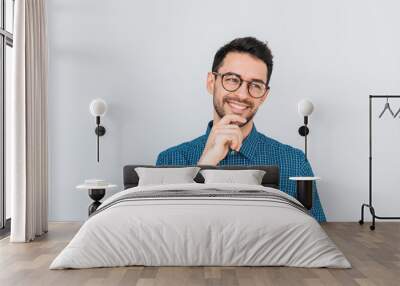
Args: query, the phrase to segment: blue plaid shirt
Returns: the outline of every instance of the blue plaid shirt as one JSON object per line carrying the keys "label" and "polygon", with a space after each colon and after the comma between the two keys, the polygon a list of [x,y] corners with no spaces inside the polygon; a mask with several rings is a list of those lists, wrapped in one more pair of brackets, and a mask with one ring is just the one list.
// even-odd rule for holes
{"label": "blue plaid shirt", "polygon": [[[292,176],[314,176],[311,166],[305,159],[303,151],[293,147],[281,143],[258,132],[254,124],[250,133],[244,140],[239,152],[229,152],[225,158],[218,165],[278,165],[280,169],[280,189],[290,195],[296,198],[296,182],[288,179]],[[158,156],[156,165],[179,165],[190,166],[197,165],[205,146],[214,121],[210,121],[205,134],[193,140],[170,148],[162,152]],[[310,213],[320,222],[327,221],[320,202],[315,182],[313,184],[313,206]]]}

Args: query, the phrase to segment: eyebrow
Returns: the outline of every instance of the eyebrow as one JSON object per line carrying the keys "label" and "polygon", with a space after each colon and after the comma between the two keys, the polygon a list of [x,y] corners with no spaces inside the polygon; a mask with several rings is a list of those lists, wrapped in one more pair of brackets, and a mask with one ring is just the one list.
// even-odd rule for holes
{"label": "eyebrow", "polygon": [[[253,78],[249,80],[251,81],[249,82],[258,82],[262,83],[266,85],[266,81],[265,83],[264,81],[260,79]],[[225,74],[230,74],[235,75],[241,78],[242,79],[243,79],[242,76],[236,73],[232,72],[228,72]]]}

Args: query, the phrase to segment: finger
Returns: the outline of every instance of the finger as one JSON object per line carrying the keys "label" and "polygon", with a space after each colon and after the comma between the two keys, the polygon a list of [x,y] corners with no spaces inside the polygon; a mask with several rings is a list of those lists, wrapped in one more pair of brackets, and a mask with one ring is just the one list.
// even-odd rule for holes
{"label": "finger", "polygon": [[222,134],[233,135],[237,136],[237,140],[239,144],[235,147],[239,147],[242,143],[243,139],[243,135],[240,129],[241,128],[219,128],[215,130],[215,136],[219,135],[217,134]]}
{"label": "finger", "polygon": [[239,152],[242,146],[242,145],[241,143],[236,151]]}
{"label": "finger", "polygon": [[218,132],[220,133],[216,134],[216,138],[215,140],[216,144],[228,144],[228,145],[231,149],[236,150],[238,151],[242,143],[241,137],[239,134],[232,132],[228,132],[230,131],[226,132]]}
{"label": "finger", "polygon": [[241,130],[239,126],[232,124],[227,125],[215,126],[215,128],[213,129],[218,130],[237,130],[241,132]]}
{"label": "finger", "polygon": [[224,144],[228,143],[237,142],[238,140],[238,136],[232,133],[220,133],[216,135],[215,142],[217,144]]}
{"label": "finger", "polygon": [[236,122],[245,123],[247,122],[246,118],[243,117],[236,114],[227,114],[229,115],[225,115],[218,123],[218,125],[227,125]]}
{"label": "finger", "polygon": [[230,134],[234,134],[238,136],[238,137],[242,139],[243,137],[242,130],[241,132],[240,128],[216,128],[214,131],[215,134],[224,134],[222,133]]}
{"label": "finger", "polygon": [[241,128],[239,126],[232,124],[228,124],[230,125],[226,125],[216,126],[214,129],[215,131],[220,130],[225,131],[223,130],[231,131],[235,132],[242,133]]}
{"label": "finger", "polygon": [[238,151],[239,151],[241,145],[240,140],[236,137],[232,137],[235,139],[231,140],[231,141],[229,146],[231,150]]}

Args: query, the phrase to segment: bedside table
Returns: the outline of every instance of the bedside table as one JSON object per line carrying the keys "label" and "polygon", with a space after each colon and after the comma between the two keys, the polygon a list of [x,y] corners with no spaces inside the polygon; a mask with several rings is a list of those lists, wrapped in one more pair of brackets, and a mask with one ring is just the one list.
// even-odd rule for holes
{"label": "bedside table", "polygon": [[304,205],[306,209],[310,210],[312,207],[313,198],[312,195],[312,185],[313,181],[320,180],[320,177],[289,177],[289,180],[292,180],[297,182],[296,196],[297,200],[301,202]]}
{"label": "bedside table", "polygon": [[88,208],[88,215],[90,216],[101,204],[100,200],[104,197],[107,188],[108,189],[109,189],[117,187],[117,185],[111,184],[106,185],[102,186],[98,186],[85,184],[82,184],[75,187],[79,190],[88,190],[88,194],[89,196],[93,201],[93,202]]}

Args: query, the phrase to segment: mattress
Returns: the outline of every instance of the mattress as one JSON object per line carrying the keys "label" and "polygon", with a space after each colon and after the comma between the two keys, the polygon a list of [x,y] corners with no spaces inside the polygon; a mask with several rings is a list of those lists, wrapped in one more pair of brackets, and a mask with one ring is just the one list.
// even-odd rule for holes
{"label": "mattress", "polygon": [[265,186],[233,184],[205,184],[192,183],[186,184],[139,186],[122,191],[105,200],[99,208],[82,226],[75,236],[50,265],[50,269],[110,267],[138,265],[151,266],[276,266],[311,267],[350,268],[350,263],[317,222],[297,200],[281,191]]}

